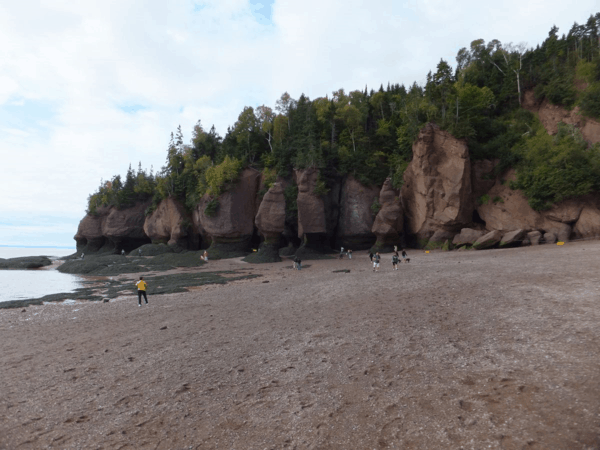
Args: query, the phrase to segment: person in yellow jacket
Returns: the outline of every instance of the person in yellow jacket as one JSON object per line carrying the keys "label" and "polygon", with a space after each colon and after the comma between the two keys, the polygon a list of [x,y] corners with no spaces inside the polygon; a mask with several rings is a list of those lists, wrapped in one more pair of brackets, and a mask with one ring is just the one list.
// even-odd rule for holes
{"label": "person in yellow jacket", "polygon": [[146,292],[147,284],[144,280],[143,277],[140,276],[139,280],[136,284],[136,286],[138,290],[138,306],[141,307],[141,298],[143,294],[143,296],[145,300],[145,304],[148,304],[147,294]]}

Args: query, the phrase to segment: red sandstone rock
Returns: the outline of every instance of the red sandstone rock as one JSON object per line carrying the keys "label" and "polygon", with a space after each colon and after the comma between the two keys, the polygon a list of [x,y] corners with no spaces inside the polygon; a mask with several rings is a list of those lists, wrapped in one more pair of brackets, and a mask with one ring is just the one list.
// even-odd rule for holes
{"label": "red sandstone rock", "polygon": [[260,204],[255,220],[256,226],[260,234],[264,237],[266,241],[277,241],[285,228],[285,214],[286,216],[284,190],[282,183],[276,182],[267,192],[264,196]]}
{"label": "red sandstone rock", "polygon": [[375,237],[371,230],[374,220],[374,216],[372,206],[375,200],[379,200],[380,189],[374,186],[365,186],[355,179],[353,176],[349,175],[344,181],[341,188],[340,213],[338,222],[337,235],[337,240],[341,246],[356,248],[362,244],[369,246],[373,244]]}
{"label": "red sandstone rock", "polygon": [[202,197],[193,214],[194,223],[200,232],[208,235],[215,240],[232,240],[236,241],[250,238],[254,230],[255,204],[260,175],[258,171],[249,167],[243,170],[235,186],[230,190],[222,194],[218,198],[219,208],[213,217],[206,216],[205,208],[212,199],[208,194]]}
{"label": "red sandstone rock", "polygon": [[413,158],[404,175],[404,185],[401,192],[409,232],[416,235],[419,240],[428,239],[438,230],[456,230],[470,223],[472,219],[471,178],[471,166],[468,150],[465,142],[457,139],[447,132],[440,130],[436,125],[427,124],[421,131],[413,147]]}
{"label": "red sandstone rock", "polygon": [[376,217],[371,230],[377,238],[376,247],[382,247],[386,245],[399,245],[403,231],[404,218],[402,206],[398,191],[393,188],[391,180],[388,178],[384,183],[379,196],[379,201],[381,208]]}
{"label": "red sandstone rock", "polygon": [[178,244],[185,247],[190,230],[191,220],[182,204],[173,198],[167,198],[159,203],[158,207],[150,216],[146,217],[144,225],[144,231],[153,243],[160,242],[165,242],[172,246]]}

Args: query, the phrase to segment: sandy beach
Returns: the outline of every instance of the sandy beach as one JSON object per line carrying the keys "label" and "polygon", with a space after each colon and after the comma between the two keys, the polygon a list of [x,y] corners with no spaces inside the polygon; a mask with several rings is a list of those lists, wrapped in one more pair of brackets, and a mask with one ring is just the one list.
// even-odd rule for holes
{"label": "sandy beach", "polygon": [[600,441],[600,241],[487,251],[437,252],[410,251],[412,261],[393,273],[390,255],[383,255],[381,272],[373,274],[366,253],[355,251],[353,259],[306,261],[303,271],[292,270],[290,261],[253,266],[236,259],[209,262],[201,271],[244,269],[260,278],[194,288],[183,294],[153,295],[149,285],[149,306],[138,307],[134,296],[121,297],[108,303],[82,301],[71,304],[52,304],[0,311],[0,449],[284,449],[599,449]]}

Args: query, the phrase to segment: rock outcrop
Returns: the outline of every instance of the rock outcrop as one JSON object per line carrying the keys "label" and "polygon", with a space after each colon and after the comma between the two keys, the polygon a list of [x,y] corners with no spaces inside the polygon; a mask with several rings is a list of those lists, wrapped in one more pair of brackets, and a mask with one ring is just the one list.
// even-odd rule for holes
{"label": "rock outcrop", "polygon": [[195,250],[199,249],[197,235],[192,228],[192,220],[186,212],[184,206],[178,201],[173,198],[168,198],[161,201],[154,212],[146,218],[143,229],[145,233],[155,244],[162,243],[166,243],[171,246]]}
{"label": "rock outcrop", "polygon": [[381,207],[376,217],[372,227],[372,232],[377,238],[372,251],[388,251],[392,249],[394,245],[401,246],[404,226],[404,217],[402,205],[398,191],[392,187],[391,179],[387,178],[383,185],[378,200]]}
{"label": "rock outcrop", "polygon": [[469,228],[464,228],[453,238],[452,242],[455,246],[472,245],[481,237],[486,233],[482,230],[478,230]]}
{"label": "rock outcrop", "polygon": [[37,269],[42,267],[51,265],[52,261],[48,257],[42,256],[31,256],[29,257],[24,257],[10,258],[6,259],[0,258],[0,269],[16,269],[20,270],[29,269]]}
{"label": "rock outcrop", "polygon": [[374,213],[372,207],[375,201],[379,201],[380,189],[374,186],[364,186],[351,175],[346,178],[341,187],[340,210],[336,238],[337,246],[357,250],[370,248],[375,243],[375,236],[371,230],[374,222]]}
{"label": "rock outcrop", "polygon": [[96,215],[86,215],[79,224],[78,230],[74,238],[77,243],[77,251],[91,253],[102,251],[112,252],[122,250],[129,251],[151,241],[144,232],[145,211],[151,202],[144,202],[129,208],[119,210],[113,207],[99,208]]}
{"label": "rock outcrop", "polygon": [[523,107],[530,111],[538,114],[539,118],[547,132],[552,135],[556,134],[558,130],[558,124],[561,122],[577,127],[581,132],[584,139],[592,144],[600,142],[600,122],[582,115],[578,106],[569,111],[560,106],[552,105],[546,98],[541,102],[536,102],[533,91],[527,91],[524,95]]}
{"label": "rock outcrop", "polygon": [[315,168],[295,170],[295,176],[298,188],[297,206],[298,210],[298,237],[302,239],[303,246],[318,251],[327,251],[330,247],[338,223],[339,211],[340,183],[336,180],[327,184],[324,192],[319,192],[318,186],[320,179],[319,170]]}
{"label": "rock outcrop", "polygon": [[551,220],[544,215],[532,209],[521,191],[510,189],[508,181],[516,178],[514,171],[510,169],[502,178],[506,180],[503,184],[502,179],[498,179],[492,189],[488,192],[487,197],[477,208],[478,214],[485,223],[486,230],[497,230],[505,233],[520,229],[527,231],[538,230],[555,233],[557,235],[566,236],[567,241],[570,233],[569,225],[557,221]]}
{"label": "rock outcrop", "polygon": [[518,229],[507,233],[502,236],[500,243],[500,247],[509,247],[518,245],[522,244],[523,239],[527,233],[522,229]]}
{"label": "rock outcrop", "polygon": [[427,124],[421,131],[413,147],[413,159],[404,173],[404,185],[401,192],[404,210],[407,220],[407,231],[416,237],[418,245],[424,246],[437,230],[456,231],[470,223],[472,218],[471,177],[471,167],[468,149],[465,142],[457,139],[447,132],[440,130],[436,125]]}
{"label": "rock outcrop", "polygon": [[499,230],[494,230],[482,236],[473,243],[473,248],[478,250],[485,249],[492,247],[501,241],[502,234]]}
{"label": "rock outcrop", "polygon": [[255,223],[259,233],[265,239],[260,245],[258,251],[252,253],[243,260],[252,263],[259,263],[276,262],[281,261],[279,250],[282,234],[285,230],[286,208],[283,185],[276,182],[267,192],[264,196],[261,202],[255,219]]}
{"label": "rock outcrop", "polygon": [[573,229],[575,238],[581,239],[600,238],[600,210],[592,205],[588,205],[583,208]]}
{"label": "rock outcrop", "polygon": [[259,233],[262,235],[267,243],[278,243],[279,239],[285,228],[285,223],[286,207],[283,187],[281,183],[275,183],[264,196],[261,202],[255,219],[255,223]]}
{"label": "rock outcrop", "polygon": [[[209,236],[212,242],[208,251],[211,259],[246,255],[254,231],[254,220],[256,208],[255,203],[260,176],[260,172],[251,168],[243,169],[237,182],[233,188],[214,199],[207,194],[203,196],[196,208],[193,215],[194,224],[200,232]],[[219,203],[212,214],[207,207],[215,205],[215,201]]]}

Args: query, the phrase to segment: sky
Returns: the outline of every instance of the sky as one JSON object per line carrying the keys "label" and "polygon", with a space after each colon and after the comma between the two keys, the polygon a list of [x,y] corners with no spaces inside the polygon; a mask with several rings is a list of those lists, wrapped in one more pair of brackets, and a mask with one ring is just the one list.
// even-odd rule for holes
{"label": "sky", "polygon": [[454,66],[458,50],[478,38],[536,46],[546,38],[552,25],[558,26],[561,34],[600,10],[597,0],[560,1],[550,0],[463,1],[431,0],[302,0],[203,0],[107,0],[101,1],[25,0],[17,2],[0,2],[0,240],[0,245],[74,246],[73,237],[85,212],[88,197],[105,180],[127,171],[129,165],[160,170],[165,161],[170,134],[181,124],[186,143],[198,119],[207,130],[214,125],[222,137],[245,106],[273,105],[285,91],[296,99],[303,93],[313,99],[337,90],[376,89],[388,83],[421,84],[442,58]]}

